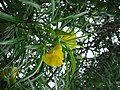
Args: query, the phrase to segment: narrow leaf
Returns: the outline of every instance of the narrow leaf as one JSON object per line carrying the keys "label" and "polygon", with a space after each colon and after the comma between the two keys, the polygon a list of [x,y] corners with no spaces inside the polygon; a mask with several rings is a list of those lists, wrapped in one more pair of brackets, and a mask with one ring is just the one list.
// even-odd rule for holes
{"label": "narrow leaf", "polygon": [[32,6],[33,7],[34,7],[39,10],[40,8],[40,7],[37,3],[27,0],[19,0],[24,3]]}
{"label": "narrow leaf", "polygon": [[52,22],[53,23],[55,23],[60,22],[65,20],[74,19],[84,15],[85,14],[89,12],[87,11],[81,13],[80,14],[72,15],[69,16],[64,18],[61,18]]}
{"label": "narrow leaf", "polygon": [[70,48],[66,48],[69,50],[67,50],[71,58],[72,70],[72,75],[73,75],[76,69],[76,61],[72,51]]}
{"label": "narrow leaf", "polygon": [[66,90],[69,90],[69,71],[67,59],[66,61]]}
{"label": "narrow leaf", "polygon": [[52,20],[54,18],[55,6],[55,1],[53,0],[51,0],[52,6],[52,18],[53,16]]}
{"label": "narrow leaf", "polygon": [[0,18],[4,20],[16,23],[21,23],[25,21],[21,19],[18,19],[18,18],[11,15],[7,14],[3,12],[0,12]]}
{"label": "narrow leaf", "polygon": [[74,56],[72,52],[70,51],[69,50],[69,54],[71,58],[72,66],[72,75],[73,75],[76,69],[76,61]]}
{"label": "narrow leaf", "polygon": [[0,45],[7,45],[14,44],[24,39],[22,38],[17,38],[9,40],[1,42],[0,41]]}

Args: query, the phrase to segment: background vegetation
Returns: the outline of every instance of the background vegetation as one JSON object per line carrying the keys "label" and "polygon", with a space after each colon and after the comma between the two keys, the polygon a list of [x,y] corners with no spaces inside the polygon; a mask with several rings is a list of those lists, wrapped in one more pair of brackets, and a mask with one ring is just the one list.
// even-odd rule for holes
{"label": "background vegetation", "polygon": [[[10,75],[5,76],[4,78],[0,79],[0,90],[120,90],[120,1],[118,0],[0,0],[0,72],[11,66],[13,67],[17,67],[18,71],[16,78],[16,85],[11,85],[7,79]],[[55,30],[66,30],[66,28],[71,30],[75,32],[77,37],[76,39],[79,47],[72,50],[63,46],[63,52],[65,53],[63,66],[59,67],[52,67],[45,64],[42,60],[42,55],[52,47],[56,44],[56,37]]]}

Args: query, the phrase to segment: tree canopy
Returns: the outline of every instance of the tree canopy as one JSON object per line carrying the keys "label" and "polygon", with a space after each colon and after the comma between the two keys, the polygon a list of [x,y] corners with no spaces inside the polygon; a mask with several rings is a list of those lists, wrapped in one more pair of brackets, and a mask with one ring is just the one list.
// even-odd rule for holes
{"label": "tree canopy", "polygon": [[120,4],[119,0],[0,0],[0,90],[120,90]]}

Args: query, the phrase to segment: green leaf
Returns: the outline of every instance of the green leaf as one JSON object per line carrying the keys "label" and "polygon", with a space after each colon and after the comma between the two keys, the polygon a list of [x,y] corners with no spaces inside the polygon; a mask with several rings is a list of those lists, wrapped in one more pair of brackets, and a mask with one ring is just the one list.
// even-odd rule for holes
{"label": "green leaf", "polygon": [[[55,12],[55,1],[54,0],[51,0],[51,3],[52,3],[52,17],[54,17],[54,12]],[[54,19],[52,18],[52,19]]]}
{"label": "green leaf", "polygon": [[72,35],[69,33],[65,32],[61,30],[55,30],[56,35],[63,35],[61,36]]}
{"label": "green leaf", "polygon": [[75,19],[82,16],[87,13],[89,12],[87,11],[81,13],[80,14],[72,15],[71,15],[67,17],[58,19],[59,20],[52,21],[52,23],[55,23],[60,22],[66,20]]}
{"label": "green leaf", "polygon": [[15,23],[19,23],[26,22],[24,20],[20,19],[18,19],[18,18],[11,15],[7,14],[3,12],[0,12],[0,18],[4,20],[9,21]]}
{"label": "green leaf", "polygon": [[0,45],[7,45],[14,44],[24,39],[22,38],[18,38],[20,37],[13,39],[1,42],[0,41]]}
{"label": "green leaf", "polygon": [[66,48],[66,50],[69,54],[71,58],[72,71],[72,76],[76,70],[76,60],[74,56],[73,52],[70,48],[66,46],[65,50]]}
{"label": "green leaf", "polygon": [[72,51],[70,49],[68,52],[71,58],[72,70],[72,75],[73,75],[76,69],[76,61]]}
{"label": "green leaf", "polygon": [[39,45],[28,45],[26,46],[25,47],[25,48],[30,49],[36,49],[40,47]]}
{"label": "green leaf", "polygon": [[55,31],[51,28],[49,29],[52,37],[55,38],[56,36],[56,35]]}
{"label": "green leaf", "polygon": [[35,88],[33,85],[33,83],[29,78],[28,81],[30,84],[32,90],[36,89]]}
{"label": "green leaf", "polygon": [[66,90],[69,90],[69,71],[67,59],[66,61],[65,59],[66,63]]}
{"label": "green leaf", "polygon": [[70,2],[72,1],[66,0],[67,3],[71,5],[74,5],[74,3]]}
{"label": "green leaf", "polygon": [[31,6],[36,8],[36,9],[40,10],[40,6],[36,3],[28,0],[19,0],[22,2],[26,4],[31,5]]}

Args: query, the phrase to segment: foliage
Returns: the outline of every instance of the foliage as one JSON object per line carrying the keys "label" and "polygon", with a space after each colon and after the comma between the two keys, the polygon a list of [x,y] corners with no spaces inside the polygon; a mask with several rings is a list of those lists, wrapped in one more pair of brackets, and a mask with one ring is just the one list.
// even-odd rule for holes
{"label": "foliage", "polygon": [[[6,77],[11,77],[11,72],[3,78],[0,78],[0,89],[5,90],[66,90],[120,90],[120,60],[119,62],[120,56],[120,20],[120,4],[119,0],[58,0],[0,0],[0,45],[0,73],[2,73],[6,68],[11,67],[17,67],[18,71],[15,84],[9,85]],[[58,67],[52,67],[48,65],[43,62],[42,57],[53,48],[57,43],[61,43],[62,47],[62,51],[64,54],[64,58],[62,66]],[[77,41],[77,48],[71,48],[71,44],[76,46],[75,38]],[[88,57],[91,52],[94,57]],[[69,29],[71,33],[65,33]],[[54,83],[53,88],[51,83]],[[69,40],[63,40],[67,38]],[[1,82],[4,80],[4,83]]]}

